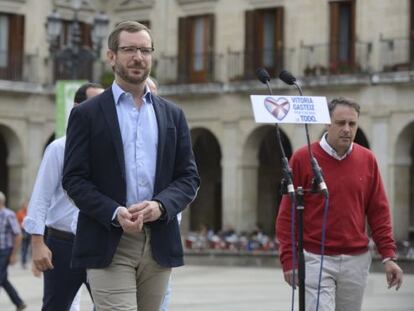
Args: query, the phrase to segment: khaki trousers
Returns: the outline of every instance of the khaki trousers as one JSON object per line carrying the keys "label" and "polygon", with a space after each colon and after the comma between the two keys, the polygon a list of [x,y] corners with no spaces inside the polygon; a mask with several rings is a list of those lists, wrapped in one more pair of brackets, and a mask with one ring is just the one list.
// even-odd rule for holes
{"label": "khaki trousers", "polygon": [[[357,311],[361,310],[364,291],[367,283],[367,279],[371,262],[371,255],[369,251],[360,255],[350,255],[324,256],[319,303],[318,311]],[[318,285],[321,256],[304,251],[306,266],[305,271],[306,275],[305,280],[305,299],[306,311],[316,311]]]}
{"label": "khaki trousers", "polygon": [[155,262],[152,256],[150,244],[150,230],[144,227],[144,232],[131,234],[125,233],[123,234],[111,264],[107,267],[102,269],[88,269],[87,274],[88,280],[92,290],[92,294],[97,311],[158,311],[165,295],[169,279],[171,272],[171,268],[166,268],[161,266]]}

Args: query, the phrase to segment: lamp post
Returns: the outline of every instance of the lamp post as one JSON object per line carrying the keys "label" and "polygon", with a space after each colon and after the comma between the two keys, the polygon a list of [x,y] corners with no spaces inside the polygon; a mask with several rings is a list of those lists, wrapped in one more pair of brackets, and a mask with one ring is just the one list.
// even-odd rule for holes
{"label": "lamp post", "polygon": [[63,20],[57,10],[54,10],[48,15],[46,27],[50,51],[56,61],[60,61],[63,66],[64,70],[70,72],[70,79],[79,79],[79,69],[85,65],[91,65],[95,59],[99,58],[100,53],[102,46],[102,42],[106,36],[109,20],[107,16],[102,12],[97,13],[94,19],[91,32],[92,48],[82,46],[81,33],[81,28],[78,16],[82,1],[78,0],[72,0],[72,4],[71,8],[74,12],[73,17],[68,26],[66,45],[62,47],[60,47],[62,31]]}

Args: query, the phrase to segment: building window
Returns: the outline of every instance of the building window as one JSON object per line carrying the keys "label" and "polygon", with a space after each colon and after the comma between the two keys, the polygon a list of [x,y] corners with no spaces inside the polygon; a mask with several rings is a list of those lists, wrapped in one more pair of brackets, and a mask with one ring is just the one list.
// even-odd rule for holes
{"label": "building window", "polygon": [[214,30],[214,15],[201,15],[182,18],[179,19],[179,33],[178,72],[178,78],[179,82],[194,83],[205,82],[213,80],[214,60],[213,36]]}
{"label": "building window", "polygon": [[24,30],[24,16],[13,14],[4,14],[0,13],[0,79],[13,80],[20,80],[22,76],[23,56]]}
{"label": "building window", "polygon": [[347,66],[351,67],[355,65],[355,1],[351,0],[350,1],[330,2],[330,62],[331,72],[335,73],[336,70],[341,67]]}
{"label": "building window", "polygon": [[245,63],[245,75],[247,78],[253,77],[257,67],[265,67],[272,77],[277,76],[279,72],[283,67],[284,55],[283,50],[284,46],[283,39],[283,8],[270,8],[266,9],[261,9],[246,12]]}

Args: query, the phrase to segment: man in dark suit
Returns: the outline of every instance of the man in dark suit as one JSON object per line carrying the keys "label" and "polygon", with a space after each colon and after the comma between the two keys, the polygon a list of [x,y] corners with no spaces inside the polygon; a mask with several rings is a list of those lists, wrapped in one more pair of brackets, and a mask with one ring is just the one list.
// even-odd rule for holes
{"label": "man in dark suit", "polygon": [[193,153],[188,125],[181,108],[151,93],[145,82],[151,70],[153,43],[150,31],[142,24],[131,21],[118,23],[109,36],[107,56],[115,74],[115,81],[104,93],[73,109],[68,123],[63,180],[63,187],[80,210],[72,260],[72,266],[86,268],[97,310],[125,310],[158,311],[165,293],[172,267],[183,265],[183,252],[178,224],[176,216],[195,198],[199,185],[199,179]]}

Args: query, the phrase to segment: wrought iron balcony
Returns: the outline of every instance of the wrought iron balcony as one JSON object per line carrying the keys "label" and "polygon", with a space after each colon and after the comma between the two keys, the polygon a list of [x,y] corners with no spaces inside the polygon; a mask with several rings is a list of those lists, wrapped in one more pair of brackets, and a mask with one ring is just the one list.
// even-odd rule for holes
{"label": "wrought iron balcony", "polygon": [[162,55],[156,59],[153,73],[161,84],[182,84],[197,83],[220,82],[221,75],[220,70],[224,64],[223,63],[223,55],[211,53],[205,53],[201,54],[194,54],[186,58],[175,56]]}
{"label": "wrought iron balcony", "polygon": [[41,66],[40,62],[40,58],[38,55],[34,55],[26,54],[21,57],[14,55],[10,55],[8,52],[0,51],[0,80],[16,81],[29,82],[42,83],[41,78],[39,74]]}
{"label": "wrought iron balcony", "polygon": [[293,49],[285,49],[283,50],[275,50],[267,51],[263,50],[249,51],[229,51],[225,54],[219,54],[209,53],[193,55],[185,59],[177,56],[170,56],[162,55],[156,59],[154,71],[159,82],[163,84],[176,84],[199,83],[237,81],[256,79],[255,74],[256,67],[265,67],[269,72],[272,77],[275,77],[285,66],[293,61]]}
{"label": "wrought iron balcony", "polygon": [[294,49],[276,49],[272,50],[236,51],[228,51],[227,60],[227,77],[229,81],[235,81],[256,79],[255,72],[258,67],[265,67],[269,73],[271,77],[277,77],[280,71],[287,67],[289,67],[293,59]]}
{"label": "wrought iron balcony", "polygon": [[384,38],[381,34],[380,41],[380,71],[386,72],[405,71],[414,70],[414,42],[410,41],[409,38]]}
{"label": "wrought iron balcony", "polygon": [[358,42],[344,44],[340,43],[320,44],[309,45],[301,44],[301,57],[303,72],[303,76],[335,75],[369,73],[370,71],[370,60],[372,47],[372,43]]}

